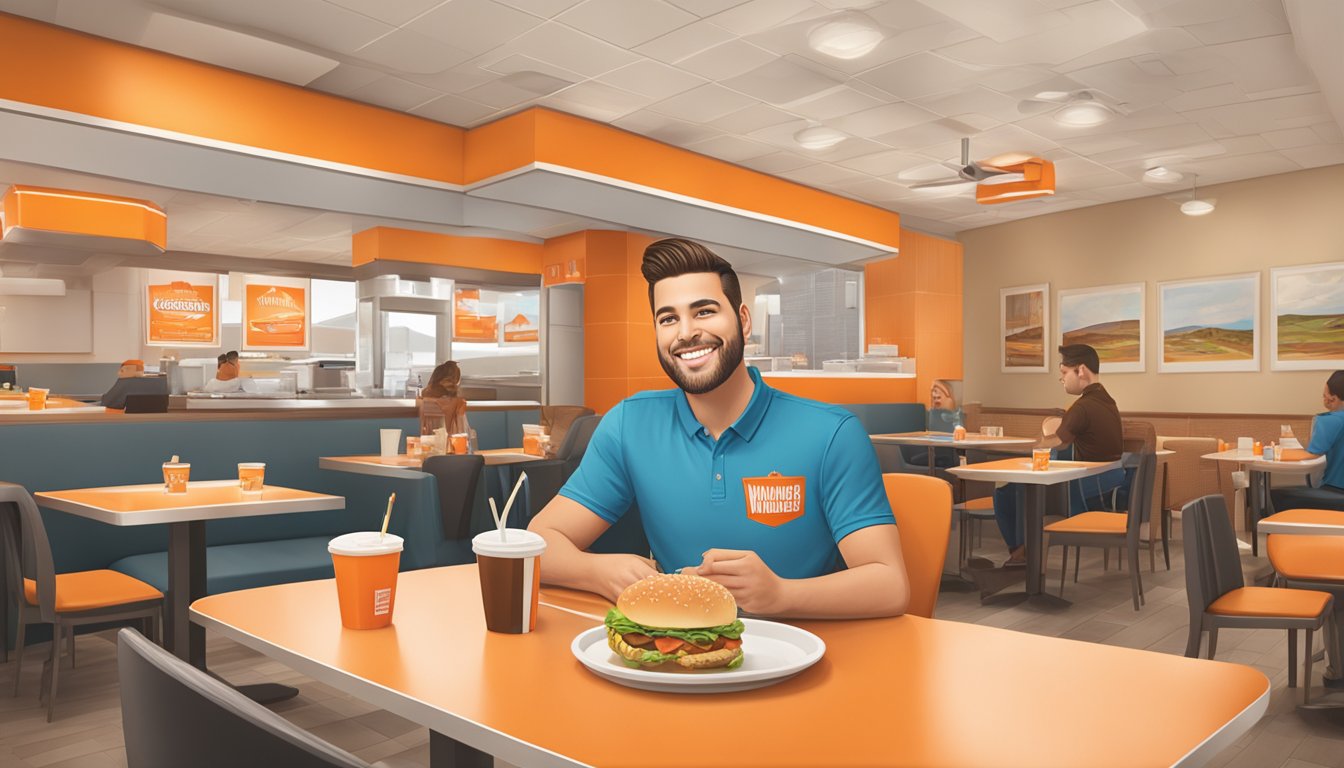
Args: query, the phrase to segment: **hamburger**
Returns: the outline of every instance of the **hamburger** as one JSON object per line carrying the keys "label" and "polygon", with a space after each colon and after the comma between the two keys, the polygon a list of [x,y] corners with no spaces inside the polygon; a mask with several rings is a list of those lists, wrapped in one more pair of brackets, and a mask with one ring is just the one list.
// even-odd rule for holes
{"label": "hamburger", "polygon": [[631,668],[655,668],[671,662],[688,669],[738,668],[743,660],[741,641],[744,625],[738,618],[735,599],[725,587],[709,579],[698,576],[674,574],[656,574],[636,582],[625,589],[605,619],[610,648]]}

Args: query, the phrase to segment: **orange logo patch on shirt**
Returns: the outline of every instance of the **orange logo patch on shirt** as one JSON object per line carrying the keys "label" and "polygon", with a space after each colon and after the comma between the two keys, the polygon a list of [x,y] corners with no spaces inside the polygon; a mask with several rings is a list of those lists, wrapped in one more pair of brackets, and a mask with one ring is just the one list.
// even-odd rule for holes
{"label": "orange logo patch on shirt", "polygon": [[805,476],[782,476],[777,472],[771,472],[767,477],[743,478],[746,514],[750,520],[774,527],[782,525],[802,516],[805,511]]}

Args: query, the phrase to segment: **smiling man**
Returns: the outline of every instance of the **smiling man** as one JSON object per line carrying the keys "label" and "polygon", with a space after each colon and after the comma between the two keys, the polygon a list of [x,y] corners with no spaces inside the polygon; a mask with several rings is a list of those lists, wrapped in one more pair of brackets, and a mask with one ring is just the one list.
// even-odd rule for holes
{"label": "smiling man", "polygon": [[[742,610],[759,615],[852,619],[904,613],[909,590],[897,532],[869,437],[849,411],[775,391],[742,361],[744,341],[752,326],[732,266],[704,246],[678,238],[652,243],[645,252],[641,270],[648,283],[660,364],[679,389],[642,392],[621,402],[603,417],[574,476],[528,527],[548,540],[542,577],[547,583],[595,592],[614,600],[626,586],[654,572],[679,570],[711,578],[729,588]],[[637,504],[656,561],[629,554],[597,554],[583,551],[632,507]]]}

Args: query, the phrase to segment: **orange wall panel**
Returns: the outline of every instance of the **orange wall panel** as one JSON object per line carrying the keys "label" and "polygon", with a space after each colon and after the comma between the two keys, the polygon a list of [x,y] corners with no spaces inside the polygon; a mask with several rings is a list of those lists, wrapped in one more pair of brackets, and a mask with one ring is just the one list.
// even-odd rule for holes
{"label": "orange wall panel", "polygon": [[75,191],[18,185],[13,185],[4,193],[3,202],[5,233],[15,227],[30,230],[138,240],[149,242],[161,250],[166,248],[167,219],[162,209],[150,201]]}
{"label": "orange wall panel", "polygon": [[375,227],[355,234],[352,239],[352,267],[378,260],[436,264],[526,274],[541,275],[543,245],[495,238],[467,237],[388,227]]}

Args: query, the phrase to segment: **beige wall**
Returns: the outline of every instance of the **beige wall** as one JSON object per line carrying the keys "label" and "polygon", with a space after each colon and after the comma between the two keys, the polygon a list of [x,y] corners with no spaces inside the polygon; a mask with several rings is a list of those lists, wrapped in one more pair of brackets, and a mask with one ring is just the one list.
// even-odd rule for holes
{"label": "beige wall", "polygon": [[[965,244],[965,398],[990,406],[1038,408],[1064,406],[1072,399],[1064,394],[1055,373],[1000,373],[998,346],[999,288],[1049,282],[1051,371],[1058,365],[1058,290],[1134,282],[1146,283],[1146,372],[1105,374],[1104,383],[1124,411],[1296,414],[1319,412],[1326,371],[1271,371],[1269,357],[1269,267],[1344,261],[1344,164],[1199,189],[1201,197],[1217,198],[1216,212],[1200,218],[1181,215],[1176,203],[1159,196],[1084,208],[963,232],[959,238]],[[1160,341],[1157,282],[1247,272],[1261,272],[1260,351],[1261,371],[1252,373],[1156,373]]]}

